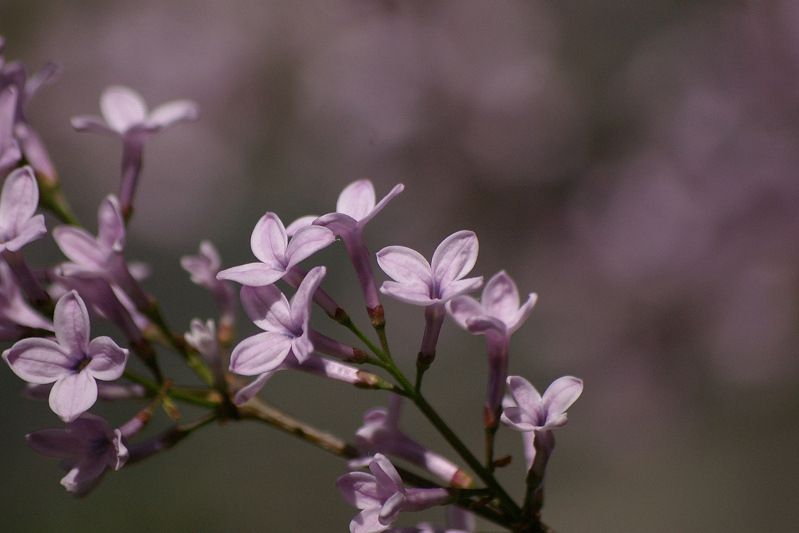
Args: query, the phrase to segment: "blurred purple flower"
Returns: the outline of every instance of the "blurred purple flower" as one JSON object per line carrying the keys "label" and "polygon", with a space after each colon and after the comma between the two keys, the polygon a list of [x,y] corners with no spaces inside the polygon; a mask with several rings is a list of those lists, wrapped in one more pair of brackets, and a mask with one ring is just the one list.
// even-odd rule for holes
{"label": "blurred purple flower", "polygon": [[442,488],[423,489],[419,488],[406,489],[396,469],[384,455],[377,453],[369,464],[370,474],[363,472],[351,472],[340,477],[335,481],[344,498],[352,505],[363,510],[350,523],[350,533],[378,533],[387,530],[396,519],[401,511],[420,511],[447,503],[453,497],[449,490]]}
{"label": "blurred purple flower", "polygon": [[14,126],[14,117],[16,108],[17,96],[17,89],[12,86],[0,91],[0,178],[4,177],[10,170],[14,168],[21,159],[22,155],[19,145],[13,134]]}
{"label": "blurred purple flower", "polygon": [[25,166],[14,171],[5,179],[0,196],[0,252],[8,251],[15,252],[19,250],[26,244],[42,237],[47,233],[43,215],[34,215],[38,206],[39,196],[38,186],[31,167]]}
{"label": "blurred purple flower", "polygon": [[195,256],[183,256],[180,261],[182,266],[190,275],[191,281],[209,290],[213,296],[220,313],[219,323],[220,327],[220,338],[227,342],[232,339],[235,325],[236,305],[232,284],[216,278],[220,271],[221,261],[218,251],[210,241],[204,240],[200,243],[199,254]]}
{"label": "blurred purple flower", "polygon": [[72,126],[79,131],[89,131],[106,134],[121,139],[123,144],[122,171],[119,193],[119,198],[122,215],[127,219],[132,211],[132,203],[138,178],[142,165],[144,143],[151,137],[165,128],[181,122],[196,120],[200,114],[196,103],[186,100],[176,100],[161,105],[149,112],[144,100],[135,90],[121,86],[110,86],[103,91],[100,101],[100,106],[103,117],[86,116],[72,117]]}
{"label": "blurred purple flower", "polygon": [[62,460],[62,467],[69,472],[60,482],[69,492],[84,496],[99,483],[108,467],[118,471],[125,463],[128,457],[128,451],[123,442],[123,435],[121,429],[112,429],[106,420],[96,415],[85,413],[67,424],[64,429],[46,429],[30,433],[26,437],[30,446],[40,454]]}
{"label": "blurred purple flower", "polygon": [[56,342],[48,339],[36,338],[23,339],[2,353],[2,357],[16,374],[27,382],[38,384],[55,383],[50,394],[50,408],[66,422],[74,420],[96,402],[98,393],[96,380],[113,381],[123,374],[128,357],[128,351],[119,347],[108,337],[99,337],[90,341],[90,325],[88,312],[83,301],[74,290],[62,297],[55,306],[54,321]]}
{"label": "blurred purple flower", "polygon": [[24,299],[10,268],[4,261],[0,260],[0,340],[18,340],[21,336],[25,327],[53,331],[52,323],[34,311]]}

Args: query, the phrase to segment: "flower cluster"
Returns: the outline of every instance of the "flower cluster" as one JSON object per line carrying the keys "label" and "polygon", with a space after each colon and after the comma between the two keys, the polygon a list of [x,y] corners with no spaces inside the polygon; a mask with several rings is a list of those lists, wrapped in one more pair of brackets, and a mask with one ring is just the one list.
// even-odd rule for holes
{"label": "flower cluster", "polygon": [[[141,284],[149,269],[129,260],[126,248],[127,228],[134,210],[134,191],[141,176],[144,143],[168,126],[198,118],[197,104],[179,99],[149,111],[140,95],[127,87],[111,86],[99,98],[103,118],[77,117],[71,121],[76,130],[108,134],[123,143],[119,194],[108,194],[98,207],[96,236],[78,223],[61,191],[46,150],[24,118],[24,106],[38,87],[58,71],[52,66],[30,81],[19,64],[5,64],[0,55],[0,177],[6,177],[0,195],[0,339],[13,343],[1,354],[11,371],[28,383],[26,397],[48,399],[51,410],[67,425],[28,434],[30,446],[43,455],[60,459],[67,474],[61,481],[68,491],[86,496],[108,472],[156,455],[207,424],[232,420],[261,421],[347,459],[350,471],[335,480],[345,500],[361,510],[349,525],[352,533],[474,531],[474,515],[516,531],[546,531],[539,517],[544,469],[555,445],[551,430],[566,423],[566,411],[583,391],[580,379],[560,377],[541,396],[524,377],[508,376],[511,335],[527,320],[537,299],[533,293],[522,303],[516,284],[503,270],[489,279],[470,275],[478,260],[479,241],[474,231],[460,230],[441,240],[430,261],[413,249],[395,245],[370,254],[364,236],[365,226],[405,189],[400,183],[378,202],[373,182],[363,179],[345,186],[332,213],[301,218],[286,226],[275,212],[266,212],[253,229],[250,244],[256,262],[225,268],[213,243],[202,241],[198,255],[182,257],[181,264],[193,282],[210,293],[216,305],[216,318],[194,317],[183,335],[169,326],[158,300]],[[441,331],[448,315],[458,327],[487,339],[487,383],[482,421],[486,436],[485,462],[478,459],[430,404],[422,391],[422,377],[434,362]],[[281,370],[299,371],[358,388],[388,392],[388,407],[368,408],[351,444],[274,408],[257,396],[270,377]],[[324,287],[328,266],[301,267],[322,249],[343,242],[362,293],[373,336],[363,333]],[[391,353],[381,295],[424,309],[424,325],[416,361],[416,378],[411,380]],[[521,505],[509,496],[493,473],[507,461],[494,459],[494,440],[501,423],[524,434],[528,493]],[[432,449],[400,427],[402,403],[414,405],[454,451],[454,459]],[[206,409],[206,415],[143,441],[138,438],[159,405],[175,421],[181,416],[178,403]],[[118,428],[89,411],[98,399],[149,402]],[[49,235],[67,260],[33,270],[22,253],[23,246]],[[157,348],[177,354],[193,372],[198,383],[183,386],[163,375]],[[448,506],[447,526],[425,524],[391,529],[402,514],[438,506]],[[248,319],[262,331],[236,342],[237,312],[234,284],[240,284],[240,302]],[[340,326],[348,341],[327,336],[311,324],[314,305]],[[118,333],[119,341],[107,336],[91,337],[91,320],[105,320]],[[42,212],[46,209],[63,223],[48,232]],[[388,278],[378,286],[374,262]],[[483,287],[480,301],[469,295]],[[507,386],[513,399],[503,400]]]}

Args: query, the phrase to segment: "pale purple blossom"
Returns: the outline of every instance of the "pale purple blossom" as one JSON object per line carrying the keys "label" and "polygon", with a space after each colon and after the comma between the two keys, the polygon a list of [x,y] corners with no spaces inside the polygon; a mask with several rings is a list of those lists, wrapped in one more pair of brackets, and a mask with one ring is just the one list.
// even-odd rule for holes
{"label": "pale purple blossom", "polygon": [[524,304],[520,304],[520,297],[515,283],[504,271],[500,271],[487,282],[483,290],[480,302],[469,296],[456,297],[446,304],[447,311],[459,326],[472,333],[485,335],[488,348],[488,361],[489,365],[487,393],[484,414],[484,427],[497,427],[508,369],[509,346],[511,334],[516,331],[531,313],[537,297],[534,293],[530,293]]}
{"label": "pale purple blossom", "polygon": [[67,475],[61,480],[61,484],[70,492],[82,497],[97,486],[108,469],[119,470],[127,461],[129,454],[125,444],[142,430],[148,419],[138,415],[118,429],[113,429],[105,419],[85,412],[74,420],[67,423],[65,429],[46,429],[30,433],[26,437],[30,446],[40,454],[62,460],[61,467],[68,471]]}
{"label": "pale purple blossom", "polygon": [[[386,206],[388,202],[404,190],[404,184],[397,185],[377,204],[374,186],[370,180],[359,180],[348,185],[339,195],[335,212],[317,218],[303,217],[289,226],[289,234],[308,224],[327,227],[337,236],[341,237],[346,246],[360,283],[370,315],[376,313],[380,303],[369,254],[363,236],[363,227]],[[373,316],[372,319],[382,320],[382,317]]]}
{"label": "pale purple blossom", "polygon": [[246,286],[263,286],[272,284],[281,279],[294,267],[313,254],[334,242],[336,236],[329,229],[319,226],[305,226],[297,230],[289,241],[285,227],[279,217],[274,213],[268,212],[258,221],[251,235],[251,250],[259,261],[222,270],[217,276],[220,279],[232,280]]}
{"label": "pale purple blossom", "polygon": [[145,312],[149,307],[151,302],[149,296],[145,293],[140,284],[132,275],[123,256],[126,240],[126,230],[118,198],[109,194],[101,203],[98,209],[98,234],[96,238],[84,229],[73,226],[59,226],[53,230],[53,236],[60,250],[72,261],[61,265],[61,272],[66,276],[98,277],[104,279],[123,290],[140,312]]}
{"label": "pale purple blossom", "polygon": [[352,505],[362,510],[350,523],[350,533],[377,533],[388,530],[401,512],[415,512],[445,504],[453,498],[452,493],[446,488],[405,488],[400,475],[387,457],[378,452],[369,464],[370,474],[363,472],[351,472],[338,478],[336,483],[345,499]]}
{"label": "pale purple blossom", "polygon": [[426,470],[450,485],[462,488],[468,488],[473,480],[467,473],[447,459],[431,451],[409,437],[399,427],[399,421],[402,405],[402,397],[391,393],[388,408],[372,408],[364,414],[364,425],[355,433],[355,446],[363,457],[349,462],[348,466],[353,469],[366,466],[376,452],[401,458]]}
{"label": "pale purple blossom", "polygon": [[106,420],[96,415],[85,413],[68,423],[64,429],[47,429],[34,432],[27,435],[28,444],[40,454],[62,460],[62,466],[69,472],[60,482],[69,492],[84,495],[97,485],[108,468],[119,470],[125,463],[128,457],[128,451],[124,444],[120,429],[112,429]]}
{"label": "pale purple blossom", "polygon": [[516,405],[507,407],[503,411],[501,418],[502,423],[511,428],[521,432],[538,431],[545,431],[565,425],[567,421],[566,411],[581,395],[583,388],[583,383],[580,379],[570,376],[566,376],[556,379],[541,396],[533,385],[520,376],[508,376],[507,384]]}
{"label": "pale purple blossom", "polygon": [[232,337],[235,324],[236,307],[235,296],[232,284],[217,278],[218,273],[220,272],[221,260],[218,252],[212,243],[204,239],[200,244],[198,256],[183,256],[180,261],[182,266],[190,275],[191,281],[209,290],[213,296],[220,313],[219,323],[220,327],[220,336],[226,339]]}
{"label": "pale purple blossom", "polygon": [[403,302],[415,305],[425,306],[425,319],[426,325],[417,363],[421,369],[425,369],[434,359],[436,346],[445,315],[444,304],[454,297],[479,289],[483,282],[483,277],[465,278],[476,262],[479,247],[476,235],[470,231],[458,231],[442,241],[434,252],[431,264],[420,254],[414,250],[401,246],[389,246],[377,252],[377,261],[381,269],[394,281],[385,281],[380,288],[381,292]]}
{"label": "pale purple blossom", "polygon": [[17,375],[30,383],[39,384],[54,383],[49,398],[50,408],[65,421],[71,421],[90,408],[97,400],[98,392],[96,380],[111,381],[119,378],[123,374],[128,357],[128,351],[119,347],[108,337],[99,337],[90,341],[90,324],[87,309],[77,292],[73,291],[63,296],[56,305],[54,315],[54,325],[56,341],[40,338],[30,338],[21,340],[2,353],[3,358]]}
{"label": "pale purple blossom", "polygon": [[124,218],[131,214],[133,196],[142,164],[144,143],[151,137],[165,128],[181,122],[196,120],[200,114],[196,103],[186,100],[176,100],[161,105],[149,112],[146,103],[139,93],[127,87],[121,86],[110,86],[103,91],[100,101],[100,106],[103,117],[86,116],[74,117],[71,122],[74,128],[79,131],[89,131],[106,134],[121,139],[123,144],[122,167],[122,176],[119,193],[120,205]]}
{"label": "pale purple blossom", "polygon": [[445,303],[455,297],[477,290],[482,286],[483,277],[464,278],[475,265],[478,253],[478,243],[476,235],[470,231],[458,231],[442,241],[434,252],[431,264],[415,250],[401,246],[391,246],[384,248],[377,253],[377,261],[381,269],[394,281],[385,281],[379,290],[383,293],[408,304],[424,306]]}
{"label": "pale purple blossom", "polygon": [[6,179],[0,193],[0,252],[17,252],[25,245],[44,236],[47,233],[43,214],[35,215],[39,199],[39,192],[37,183],[31,167],[26,166],[13,171]]}

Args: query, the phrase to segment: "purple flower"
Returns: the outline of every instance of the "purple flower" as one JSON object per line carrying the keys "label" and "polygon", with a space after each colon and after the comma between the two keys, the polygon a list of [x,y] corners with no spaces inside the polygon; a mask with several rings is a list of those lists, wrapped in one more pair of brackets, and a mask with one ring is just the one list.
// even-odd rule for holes
{"label": "purple flower", "polygon": [[425,489],[419,488],[410,488],[406,489],[396,469],[384,455],[377,453],[369,464],[370,474],[363,472],[351,472],[340,477],[335,481],[344,498],[352,505],[363,510],[350,523],[350,533],[378,533],[387,530],[396,519],[401,511],[416,512],[447,503],[453,498],[449,490],[442,488]]}
{"label": "purple flower", "polygon": [[287,231],[291,235],[301,227],[310,224],[327,227],[337,236],[341,237],[346,246],[357,275],[371,316],[380,306],[379,297],[375,283],[369,255],[363,236],[363,229],[367,222],[383,209],[389,201],[404,190],[404,185],[398,183],[377,205],[373,183],[368,180],[359,180],[348,185],[339,195],[335,212],[317,218],[305,217],[292,223]]}
{"label": "purple flower", "polygon": [[5,180],[0,195],[0,252],[8,251],[15,252],[19,250],[26,244],[40,238],[46,234],[46,229],[43,215],[34,215],[38,206],[39,196],[38,186],[32,170],[28,165],[12,172]]}
{"label": "purple flower", "polygon": [[325,266],[313,268],[300,285],[291,302],[273,285],[262,287],[243,287],[241,292],[242,304],[251,320],[265,332],[246,338],[235,347],[231,355],[230,371],[244,375],[257,375],[275,369],[292,352],[301,364],[315,350],[309,338],[308,324],[310,319],[311,305],[313,292],[321,282],[326,272]]}
{"label": "purple flower", "polygon": [[148,113],[147,106],[142,97],[134,90],[121,86],[109,86],[101,95],[100,106],[103,118],[88,116],[74,117],[71,122],[74,128],[79,131],[89,131],[111,135],[122,140],[123,145],[122,168],[122,176],[119,193],[120,205],[123,216],[127,219],[132,210],[132,202],[143,159],[143,145],[151,137],[165,128],[178,123],[197,119],[199,114],[197,104],[187,100],[179,100],[165,103]]}
{"label": "purple flower", "polygon": [[247,286],[262,286],[269,285],[283,278],[289,270],[314,253],[334,242],[335,236],[329,229],[318,226],[307,226],[297,229],[289,242],[286,230],[282,222],[276,214],[268,212],[257,223],[251,237],[251,248],[253,253],[260,262],[233,267],[219,272],[217,278],[231,280]]}
{"label": "purple flower", "polygon": [[150,300],[139,283],[132,275],[124,259],[123,255],[126,239],[126,230],[119,202],[114,195],[108,195],[98,207],[98,234],[96,238],[83,229],[72,226],[59,226],[53,230],[53,236],[60,249],[73,262],[63,264],[61,270],[64,276],[96,277],[104,279],[122,289],[131,299],[139,311],[144,312],[149,306]]}
{"label": "purple flower", "polygon": [[125,463],[128,458],[128,451],[123,442],[123,435],[120,429],[112,429],[106,420],[96,415],[85,413],[68,423],[64,429],[47,429],[34,432],[27,435],[28,444],[40,454],[62,460],[62,467],[69,472],[60,482],[69,492],[84,495],[97,485],[108,468],[119,470]]}
{"label": "purple flower", "polygon": [[402,397],[391,393],[388,408],[374,408],[366,412],[364,416],[364,425],[355,433],[355,446],[364,458],[351,461],[348,466],[352,468],[359,468],[368,464],[370,458],[365,457],[381,453],[399,457],[421,467],[440,478],[447,484],[462,488],[467,488],[474,482],[469,475],[450,461],[424,447],[403,433],[399,427],[399,420],[402,404]]}
{"label": "purple flower", "polygon": [[200,243],[199,254],[195,256],[182,256],[181,265],[190,275],[191,281],[209,290],[212,294],[220,313],[219,323],[220,337],[225,343],[230,342],[234,334],[236,311],[236,304],[232,284],[216,278],[221,266],[221,259],[215,247],[210,241],[205,240]]}
{"label": "purple flower", "polygon": [[567,421],[566,411],[578,398],[581,394],[583,389],[583,383],[580,379],[569,376],[562,377],[556,380],[548,387],[543,396],[526,380],[519,376],[509,376],[506,383],[517,406],[506,407],[503,412],[501,418],[502,423],[511,428],[521,432],[538,431],[546,431],[565,425]]}
{"label": "purple flower", "polygon": [[531,293],[525,303],[520,306],[520,299],[517,287],[513,281],[504,271],[500,271],[489,280],[484,288],[480,303],[470,296],[459,296],[446,304],[447,310],[459,326],[472,333],[485,335],[488,347],[489,376],[484,416],[484,427],[497,427],[498,420],[507,372],[510,337],[528,317],[538,297]]}
{"label": "purple flower", "polygon": [[93,405],[97,399],[98,393],[96,380],[111,381],[122,376],[128,357],[128,351],[119,347],[108,337],[99,337],[90,341],[90,324],[87,309],[77,292],[71,291],[62,297],[56,305],[54,315],[55,334],[57,342],[48,339],[36,338],[23,339],[2,353],[3,358],[17,375],[28,382],[38,384],[55,383],[49,397],[50,408],[66,422],[74,420]]}
{"label": "purple flower", "polygon": [[474,233],[469,231],[459,231],[444,239],[434,252],[431,264],[420,254],[412,249],[400,246],[389,246],[377,252],[377,262],[386,274],[395,281],[385,281],[380,289],[381,292],[409,304],[427,306],[435,304],[442,304],[457,296],[477,290],[482,285],[483,277],[464,278],[471,270],[476,262],[478,251],[478,242]]}

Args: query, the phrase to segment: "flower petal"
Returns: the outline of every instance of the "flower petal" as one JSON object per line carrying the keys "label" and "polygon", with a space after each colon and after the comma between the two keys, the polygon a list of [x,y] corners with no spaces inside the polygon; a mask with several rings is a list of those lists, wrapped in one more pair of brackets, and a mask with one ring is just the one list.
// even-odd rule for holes
{"label": "flower petal", "polygon": [[542,398],[543,408],[549,422],[550,417],[556,417],[562,414],[578,399],[582,392],[583,388],[583,383],[580,379],[570,376],[564,376],[552,382],[545,392]]}
{"label": "flower petal", "polygon": [[50,392],[49,403],[51,408],[63,421],[70,422],[93,406],[97,399],[97,386],[94,377],[88,372],[83,371],[66,375],[57,381]]}
{"label": "flower petal", "polygon": [[481,302],[486,314],[496,317],[508,323],[518,310],[520,301],[517,286],[504,270],[494,275],[486,284],[481,297]]}
{"label": "flower petal", "polygon": [[274,213],[268,212],[257,223],[251,235],[251,248],[254,254],[259,260],[268,265],[274,267],[281,266],[284,271],[287,261],[286,256],[286,252],[288,240],[286,232],[282,222]]}
{"label": "flower petal", "polygon": [[291,324],[290,309],[289,302],[279,289],[273,285],[255,287],[243,286],[240,292],[242,305],[247,315],[257,326],[266,331],[279,332],[283,333],[289,331]]}
{"label": "flower petal", "polygon": [[62,349],[78,361],[82,360],[88,352],[90,335],[90,324],[88,312],[84,303],[76,291],[72,290],[60,298],[55,307],[54,316],[54,327],[57,340]]}
{"label": "flower petal", "polygon": [[178,100],[168,102],[156,107],[147,118],[147,125],[162,128],[167,127],[181,122],[197,120],[199,116],[199,107],[195,102],[188,100]]}
{"label": "flower petal", "polygon": [[97,379],[105,381],[112,381],[119,378],[123,375],[128,357],[128,350],[122,349],[109,337],[102,336],[94,339],[90,342],[89,347],[88,354],[91,359],[84,371],[88,371]]}
{"label": "flower petal", "polygon": [[364,216],[363,216],[358,219],[358,226],[362,227],[382,210],[386,206],[389,201],[399,194],[404,191],[404,184],[397,184],[379,203]]}
{"label": "flower petal", "polygon": [[374,508],[379,509],[382,505],[377,484],[373,475],[368,474],[364,472],[352,472],[339,477],[335,482],[347,502],[359,509]]}
{"label": "flower petal", "polygon": [[237,405],[241,405],[247,402],[261,390],[266,382],[275,372],[266,372],[258,376],[258,378],[238,391],[234,397],[233,402]]}
{"label": "flower petal", "polygon": [[0,195],[0,239],[3,243],[17,236],[19,228],[33,216],[38,206],[39,194],[37,182],[31,167],[26,166],[12,172],[5,180]]}
{"label": "flower petal", "polygon": [[336,210],[337,213],[345,214],[357,221],[369,214],[375,206],[376,198],[374,187],[370,180],[365,179],[356,181],[348,185],[340,194],[337,201]]}
{"label": "flower petal", "polygon": [[70,122],[73,128],[78,131],[87,131],[110,135],[119,138],[121,133],[117,131],[109,126],[104,120],[99,117],[91,116],[79,116],[71,118]]}
{"label": "flower petal", "polygon": [[53,231],[53,237],[61,250],[71,261],[84,266],[91,266],[98,269],[104,269],[107,255],[99,248],[96,238],[81,228],[70,226],[58,226]]}
{"label": "flower petal", "polygon": [[389,246],[379,251],[376,255],[377,263],[385,273],[395,281],[408,287],[408,289],[419,294],[424,294],[431,298],[438,296],[431,293],[434,287],[433,272],[429,263],[418,251],[402,246]]}
{"label": "flower petal", "polygon": [[130,128],[135,125],[143,123],[147,117],[147,107],[145,102],[139,93],[127,87],[121,86],[110,86],[104,90],[101,96],[100,105],[102,114],[109,126],[120,134],[124,133]]}
{"label": "flower petal", "polygon": [[39,214],[32,217],[16,229],[18,233],[16,237],[6,242],[5,247],[12,252],[16,252],[25,245],[44,236],[47,232],[43,215]]}
{"label": "flower petal", "polygon": [[288,259],[287,270],[291,268],[312,255],[316,252],[328,246],[335,241],[335,236],[332,231],[327,228],[319,226],[307,226],[298,230],[289,243],[285,254]]}
{"label": "flower petal", "polygon": [[473,317],[483,315],[483,308],[474,298],[467,296],[458,296],[446,303],[446,309],[449,314],[462,329],[467,329],[467,320]]}
{"label": "flower petal", "polygon": [[285,269],[277,268],[260,262],[258,263],[250,263],[229,268],[218,272],[217,279],[234,281],[243,285],[253,287],[262,287],[271,285],[282,278],[286,273]]}
{"label": "flower petal", "polygon": [[542,400],[541,396],[532,384],[525,379],[519,376],[508,376],[506,381],[511,394],[519,407],[524,410],[532,414],[542,414]]}
{"label": "flower petal", "polygon": [[326,274],[326,267],[322,266],[317,266],[310,270],[298,287],[296,292],[291,301],[290,307],[291,319],[294,324],[302,327],[302,332],[305,333],[308,326],[314,294],[324,278]]}
{"label": "flower petal", "polygon": [[112,252],[123,252],[125,245],[125,238],[126,234],[124,221],[119,204],[119,200],[113,195],[109,195],[103,200],[98,210],[98,232],[97,243],[102,247],[106,253]]}
{"label": "flower petal", "polygon": [[477,237],[473,232],[464,230],[454,233],[442,241],[434,252],[431,263],[434,278],[441,288],[445,287],[454,281],[462,278],[472,270],[477,259],[479,247]]}
{"label": "flower petal", "polygon": [[244,339],[235,347],[231,355],[230,366],[230,371],[242,375],[256,375],[275,370],[284,360],[291,350],[291,338],[281,333],[265,332]]}
{"label": "flower petal", "polygon": [[48,339],[34,338],[28,338],[18,342],[3,352],[3,359],[7,362],[14,373],[27,382],[37,384],[44,384],[51,383],[72,372],[77,362],[71,357],[56,343]]}

